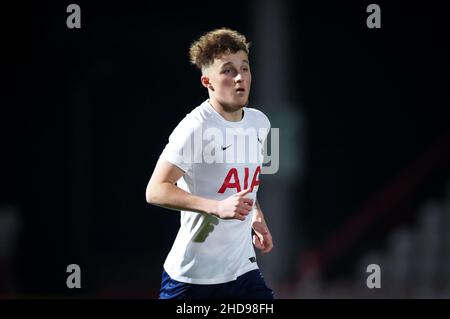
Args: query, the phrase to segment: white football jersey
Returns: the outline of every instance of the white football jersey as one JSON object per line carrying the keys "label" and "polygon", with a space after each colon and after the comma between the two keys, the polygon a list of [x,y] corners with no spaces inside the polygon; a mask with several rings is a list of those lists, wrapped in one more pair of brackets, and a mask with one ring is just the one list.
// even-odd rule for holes
{"label": "white football jersey", "polygon": [[[263,162],[264,142],[270,129],[270,121],[261,111],[245,107],[242,120],[238,122],[226,121],[206,100],[183,119],[170,135],[168,143],[160,156],[184,171],[184,176],[177,181],[177,186],[194,195],[215,200],[222,200],[247,188],[253,189],[246,197],[251,198],[255,201],[260,182],[259,177]],[[181,282],[197,284],[215,284],[228,282],[234,280],[239,276],[258,267],[252,241],[251,222],[254,210],[253,209],[243,222],[235,219],[225,220],[210,215],[187,211],[181,211],[181,225],[171,250],[164,263],[164,268],[171,278]]]}

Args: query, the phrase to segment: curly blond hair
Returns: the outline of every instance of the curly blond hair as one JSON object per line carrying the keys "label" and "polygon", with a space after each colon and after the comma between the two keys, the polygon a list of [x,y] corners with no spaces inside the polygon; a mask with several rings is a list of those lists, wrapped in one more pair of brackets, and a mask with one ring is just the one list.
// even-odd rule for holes
{"label": "curly blond hair", "polygon": [[219,57],[224,54],[235,53],[241,50],[248,54],[250,45],[245,36],[236,31],[226,28],[221,28],[206,33],[202,36],[190,46],[189,55],[190,53],[190,62],[195,65],[201,70],[206,67],[212,64],[215,58]]}

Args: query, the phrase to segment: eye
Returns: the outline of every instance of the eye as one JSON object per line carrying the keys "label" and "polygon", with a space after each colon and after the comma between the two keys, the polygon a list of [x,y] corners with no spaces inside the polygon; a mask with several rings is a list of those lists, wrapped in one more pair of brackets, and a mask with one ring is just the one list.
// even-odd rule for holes
{"label": "eye", "polygon": [[249,69],[248,67],[244,67],[243,70],[244,71],[246,72],[250,70]]}

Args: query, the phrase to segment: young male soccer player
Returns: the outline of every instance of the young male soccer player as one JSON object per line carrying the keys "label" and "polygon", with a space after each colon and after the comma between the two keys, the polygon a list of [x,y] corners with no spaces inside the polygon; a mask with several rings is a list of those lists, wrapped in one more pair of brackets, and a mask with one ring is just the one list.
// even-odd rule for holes
{"label": "young male soccer player", "polygon": [[[249,44],[244,36],[233,30],[222,28],[207,33],[194,42],[190,49],[191,62],[201,70],[201,84],[208,90],[209,98],[189,113],[174,130],[156,165],[146,190],[147,203],[181,211],[181,225],[171,250],[164,264],[160,294],[160,299],[211,298],[240,298],[273,299],[273,292],[267,286],[258,268],[253,245],[264,253],[268,253],[273,248],[272,237],[256,199],[262,162],[262,158],[255,160],[255,153],[262,154],[264,142],[270,128],[270,120],[260,111],[246,107],[251,85],[251,75],[249,61]],[[241,132],[246,142],[240,143],[230,132]],[[257,136],[247,135],[242,132],[257,132]]]}

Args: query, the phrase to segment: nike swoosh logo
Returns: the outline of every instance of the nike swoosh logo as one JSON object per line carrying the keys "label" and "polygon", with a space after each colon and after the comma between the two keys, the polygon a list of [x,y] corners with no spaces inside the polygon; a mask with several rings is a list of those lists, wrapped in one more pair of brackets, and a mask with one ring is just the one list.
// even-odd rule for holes
{"label": "nike swoosh logo", "polygon": [[233,144],[231,144],[227,146],[221,146],[222,150],[225,150],[231,146]]}

